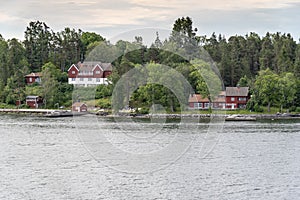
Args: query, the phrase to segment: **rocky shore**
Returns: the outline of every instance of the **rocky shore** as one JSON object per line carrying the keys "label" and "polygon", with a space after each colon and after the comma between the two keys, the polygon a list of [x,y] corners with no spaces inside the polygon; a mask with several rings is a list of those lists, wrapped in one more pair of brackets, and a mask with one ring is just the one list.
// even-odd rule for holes
{"label": "rocky shore", "polygon": [[[156,114],[132,115],[127,117],[144,118],[172,118],[176,119],[183,118],[208,118],[215,117],[224,118],[231,117],[235,115],[237,115],[240,117],[250,117],[258,119],[300,119],[300,114],[287,114],[283,113],[285,114]],[[106,115],[106,117],[121,117],[118,115]]]}

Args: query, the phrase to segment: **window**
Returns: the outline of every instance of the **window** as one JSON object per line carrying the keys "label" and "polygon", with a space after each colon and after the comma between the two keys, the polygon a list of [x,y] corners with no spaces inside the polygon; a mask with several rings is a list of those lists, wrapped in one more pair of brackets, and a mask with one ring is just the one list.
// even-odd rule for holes
{"label": "window", "polygon": [[80,78],[80,81],[84,81],[84,78]]}
{"label": "window", "polygon": [[32,82],[32,78],[30,76],[29,81],[30,82]]}
{"label": "window", "polygon": [[99,72],[97,69],[96,74],[100,74],[100,70]]}
{"label": "window", "polygon": [[75,74],[75,71],[72,71],[72,74]]}
{"label": "window", "polygon": [[96,82],[100,82],[100,78],[96,78]]}
{"label": "window", "polygon": [[246,101],[246,98],[244,97],[239,97],[239,99],[237,100],[242,101]]}
{"label": "window", "polygon": [[235,97],[231,97],[231,101],[235,101]]}
{"label": "window", "polygon": [[202,108],[202,103],[194,103],[194,108]]}
{"label": "window", "polygon": [[75,81],[76,79],[77,78],[72,78],[72,81]]}
{"label": "window", "polygon": [[209,103],[205,103],[204,106],[205,108],[209,108]]}
{"label": "window", "polygon": [[92,78],[88,78],[88,81],[92,81]]}

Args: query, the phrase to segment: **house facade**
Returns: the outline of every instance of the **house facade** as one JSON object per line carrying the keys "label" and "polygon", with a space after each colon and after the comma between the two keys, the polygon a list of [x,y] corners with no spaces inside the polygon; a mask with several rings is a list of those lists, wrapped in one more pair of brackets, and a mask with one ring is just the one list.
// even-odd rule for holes
{"label": "house facade", "polygon": [[32,73],[25,76],[26,84],[30,85],[31,84],[36,83],[40,84],[41,82],[41,77],[42,77],[41,73],[37,72],[39,73]]}
{"label": "house facade", "polygon": [[246,105],[249,99],[249,87],[226,87],[226,108],[229,109],[245,109],[246,107]]}
{"label": "house facade", "polygon": [[226,105],[225,98],[225,93],[223,90],[216,98],[211,101],[213,102],[209,102],[209,99],[206,97],[204,97],[200,94],[191,94],[189,97],[189,108],[192,109],[209,109],[209,107],[216,109],[225,109]]}
{"label": "house facade", "polygon": [[80,62],[76,64],[72,64],[70,68],[68,70],[68,83],[71,84],[85,86],[85,87],[95,85],[104,84],[108,84],[108,82],[107,78],[112,72],[112,66],[110,63],[92,62],[84,62],[82,63]]}
{"label": "house facade", "polygon": [[209,98],[204,98],[199,94],[191,94],[189,98],[189,109],[208,109],[210,105],[211,105],[211,108],[216,109],[242,109],[246,108],[246,105],[249,99],[249,88],[247,87],[226,87],[226,91],[221,91],[218,96],[214,99],[213,98],[211,104],[210,103],[208,99]]}
{"label": "house facade", "polygon": [[208,98],[202,98],[204,97],[200,94],[191,94],[189,97],[189,108],[192,109],[208,109],[209,107],[209,102]]}

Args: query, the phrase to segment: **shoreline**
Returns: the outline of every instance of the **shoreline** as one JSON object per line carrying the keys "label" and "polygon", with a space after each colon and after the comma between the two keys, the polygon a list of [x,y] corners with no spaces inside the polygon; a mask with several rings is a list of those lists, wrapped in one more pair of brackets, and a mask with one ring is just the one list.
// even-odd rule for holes
{"label": "shoreline", "polygon": [[[291,114],[287,113],[279,114],[269,114],[265,113],[259,114],[213,114],[215,113],[210,114],[192,113],[177,114],[173,113],[175,114],[147,114],[125,115],[114,115],[110,114],[106,115],[98,115],[96,116],[103,117],[111,118],[114,117],[120,117],[141,118],[168,118],[172,119],[187,118],[204,118],[202,119],[216,117],[223,118],[235,116],[244,117],[252,117],[258,119],[272,119],[270,120],[279,119],[300,119],[300,114]],[[62,112],[65,110],[43,109],[0,109],[0,114],[6,114],[25,115],[29,115],[46,116],[47,113],[56,112]],[[95,115],[95,113],[88,112],[87,114]],[[78,115],[73,115],[76,116]]]}
{"label": "shoreline", "polygon": [[225,118],[234,116],[243,117],[250,117],[258,119],[268,119],[272,120],[279,119],[300,119],[300,114],[188,114],[184,113],[186,114],[148,114],[132,116],[126,115],[113,115],[99,116],[102,117],[109,117],[107,118],[120,117],[139,118],[143,119],[154,118],[167,118],[171,119],[190,118],[198,118],[207,119],[215,117],[216,118]]}

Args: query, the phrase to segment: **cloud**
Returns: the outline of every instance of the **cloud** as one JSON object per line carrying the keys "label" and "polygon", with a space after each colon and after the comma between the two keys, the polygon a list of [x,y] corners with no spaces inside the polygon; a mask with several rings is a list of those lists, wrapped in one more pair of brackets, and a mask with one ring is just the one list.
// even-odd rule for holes
{"label": "cloud", "polygon": [[298,0],[266,0],[262,1],[258,0],[213,0],[207,1],[191,0],[187,1],[177,0],[94,0],[54,0],[50,1],[30,0],[12,0],[3,2],[0,8],[0,21],[2,30],[1,33],[6,32],[19,32],[23,33],[27,25],[31,21],[38,20],[46,22],[50,27],[56,31],[61,31],[64,27],[79,28],[87,31],[92,30],[96,30],[101,34],[102,29],[108,35],[117,31],[128,30],[133,28],[152,27],[171,29],[174,22],[178,17],[187,16],[192,17],[195,26],[199,28],[199,33],[204,32],[239,33],[251,30],[263,31],[267,29],[274,30],[281,30],[287,32],[292,31],[296,31],[297,20],[299,15],[296,10],[300,8],[300,4],[297,4]]}

